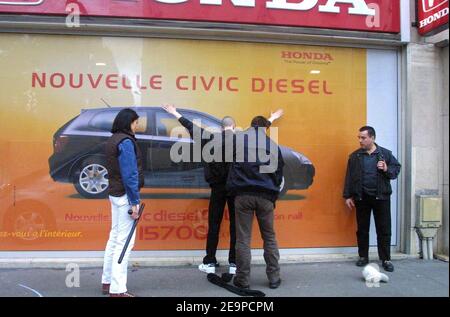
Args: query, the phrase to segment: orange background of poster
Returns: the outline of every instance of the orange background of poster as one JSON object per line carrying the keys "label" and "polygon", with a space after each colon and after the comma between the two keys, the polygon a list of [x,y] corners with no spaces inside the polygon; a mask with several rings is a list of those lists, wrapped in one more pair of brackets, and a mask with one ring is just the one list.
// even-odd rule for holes
{"label": "orange background of poster", "polygon": [[[284,108],[284,116],[273,125],[279,128],[278,143],[305,155],[313,162],[316,172],[313,184],[306,190],[291,190],[276,204],[275,227],[280,248],[346,247],[356,245],[354,213],[346,210],[342,197],[343,183],[348,154],[357,147],[356,132],[366,122],[366,50],[360,49],[311,46],[188,40],[30,35],[5,35],[0,36],[0,150],[0,250],[104,250],[109,230],[109,201],[105,199],[84,199],[75,190],[72,184],[54,182],[49,175],[48,159],[53,152],[52,139],[57,129],[80,113],[81,109],[105,107],[101,97],[114,106],[155,106],[171,102],[179,107],[193,109],[221,118],[226,115],[233,116],[243,129],[255,115],[267,115],[279,108]],[[146,215],[139,225],[140,230],[147,230],[147,234],[139,233],[135,250],[202,250],[205,246],[209,189],[158,189],[144,188],[141,195],[147,206]],[[162,75],[162,90],[109,88],[102,82],[95,90],[87,84],[78,90],[70,87],[54,88],[48,82],[46,87],[32,87],[32,72],[51,74],[124,74],[134,78],[139,75],[145,80],[154,75]],[[326,81],[328,94],[321,89],[315,95],[307,90],[303,93],[252,92],[252,77],[290,80],[294,79]],[[238,92],[219,90],[215,84],[209,91],[202,89],[182,91],[176,88],[176,78],[181,75],[194,76],[239,77],[234,86],[240,88]],[[72,233],[72,237],[5,238],[7,234],[18,230],[27,231],[27,223],[34,224],[28,230],[47,229]],[[227,249],[229,236],[227,219],[222,225],[220,248]],[[167,220],[161,216],[168,213],[189,214],[194,220]],[[253,234],[253,247],[261,249],[262,243],[255,219]]]}

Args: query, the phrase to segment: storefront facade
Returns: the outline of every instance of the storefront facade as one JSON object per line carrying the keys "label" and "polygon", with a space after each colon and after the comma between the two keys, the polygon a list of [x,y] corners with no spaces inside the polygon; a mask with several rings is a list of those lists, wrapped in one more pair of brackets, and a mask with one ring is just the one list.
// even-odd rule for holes
{"label": "storefront facade", "polygon": [[[98,256],[104,248],[109,228],[109,205],[105,195],[104,159],[100,147],[106,137],[117,107],[136,107],[142,119],[138,138],[145,157],[146,185],[141,196],[149,207],[139,225],[135,250],[139,255],[172,257],[202,255],[205,243],[209,190],[202,177],[201,165],[197,162],[173,162],[168,153],[176,142],[188,142],[186,135],[175,133],[178,123],[159,108],[162,103],[174,103],[193,119],[201,119],[206,126],[214,128],[223,116],[231,115],[244,130],[253,116],[284,108],[285,116],[277,122],[279,144],[287,147],[289,167],[285,172],[284,190],[275,211],[277,237],[283,255],[355,253],[355,214],[347,211],[342,200],[343,181],[348,154],[358,147],[357,132],[362,125],[375,126],[379,144],[392,150],[403,164],[402,176],[393,183],[392,210],[392,249],[396,252],[415,254],[419,252],[414,227],[414,199],[419,190],[431,190],[447,199],[443,230],[437,247],[448,256],[448,171],[445,185],[445,140],[443,134],[432,159],[427,167],[441,166],[434,183],[420,183],[429,179],[428,171],[422,176],[414,160],[430,152],[415,151],[417,123],[424,104],[414,105],[418,96],[411,92],[412,78],[416,47],[410,43],[415,34],[410,22],[415,19],[413,1],[211,1],[31,1],[0,1],[0,66],[1,72],[0,121],[4,131],[0,141],[1,228],[0,257]],[[219,246],[225,254],[229,235],[225,218]],[[260,253],[262,245],[255,223],[253,248]],[[371,242],[375,250],[376,238],[373,226]],[[93,173],[98,176],[96,184],[89,183]],[[439,96],[441,104],[445,104],[445,96]],[[445,47],[441,59],[445,64]],[[447,94],[447,128],[448,132],[448,98]]]}

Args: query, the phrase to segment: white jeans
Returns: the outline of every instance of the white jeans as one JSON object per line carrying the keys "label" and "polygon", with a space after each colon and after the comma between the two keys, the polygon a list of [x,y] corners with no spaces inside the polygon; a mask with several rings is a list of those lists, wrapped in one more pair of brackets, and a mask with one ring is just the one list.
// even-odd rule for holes
{"label": "white jeans", "polygon": [[117,294],[127,292],[127,272],[129,255],[134,245],[136,232],[135,231],[122,261],[119,265],[118,261],[134,221],[127,212],[131,209],[126,193],[124,196],[118,197],[109,196],[111,204],[111,220],[112,224],[110,233],[105,252],[102,279],[102,284],[110,284],[110,293]]}

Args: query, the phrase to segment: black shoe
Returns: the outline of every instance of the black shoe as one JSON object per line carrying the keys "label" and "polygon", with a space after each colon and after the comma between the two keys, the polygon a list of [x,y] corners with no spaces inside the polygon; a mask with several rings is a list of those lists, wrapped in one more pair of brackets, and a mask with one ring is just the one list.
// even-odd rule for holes
{"label": "black shoe", "polygon": [[242,289],[248,289],[251,287],[248,285],[242,285],[241,283],[237,282],[236,278],[234,278],[233,281],[234,286],[235,286]]}
{"label": "black shoe", "polygon": [[367,265],[369,263],[369,259],[364,257],[360,257],[358,261],[356,262],[356,266],[361,267]]}
{"label": "black shoe", "polygon": [[269,288],[274,289],[278,288],[279,287],[281,283],[281,279],[278,280],[274,282],[270,282],[269,284]]}
{"label": "black shoe", "polygon": [[389,272],[393,272],[394,271],[394,267],[391,261],[382,261],[382,265],[385,271]]}

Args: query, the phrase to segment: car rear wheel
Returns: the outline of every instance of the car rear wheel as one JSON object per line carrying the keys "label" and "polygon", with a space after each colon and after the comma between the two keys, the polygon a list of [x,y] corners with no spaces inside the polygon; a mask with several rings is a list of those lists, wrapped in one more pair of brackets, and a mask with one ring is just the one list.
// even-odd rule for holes
{"label": "car rear wheel", "polygon": [[91,158],[83,161],[75,174],[73,180],[74,185],[76,189],[79,194],[86,198],[103,198],[107,197],[109,184],[108,177],[108,173],[104,161],[100,158]]}

